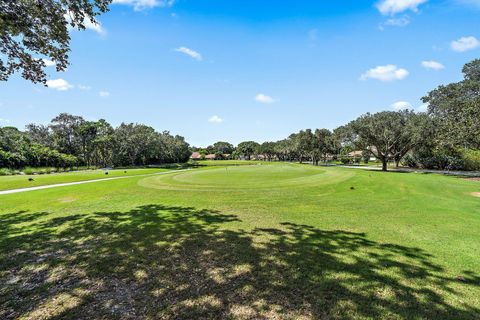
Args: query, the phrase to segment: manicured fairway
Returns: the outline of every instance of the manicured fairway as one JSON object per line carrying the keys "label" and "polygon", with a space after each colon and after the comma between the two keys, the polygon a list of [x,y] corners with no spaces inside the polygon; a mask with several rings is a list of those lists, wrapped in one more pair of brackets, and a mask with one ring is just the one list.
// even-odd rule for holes
{"label": "manicured fairway", "polygon": [[[153,169],[133,169],[103,170],[88,170],[65,173],[59,173],[40,175],[22,175],[0,176],[0,191],[20,188],[24,188],[62,183],[74,182],[98,179],[124,176],[139,175],[168,171],[167,169],[155,168]],[[33,181],[29,181],[29,177],[33,179]]]}
{"label": "manicured fairway", "polygon": [[0,196],[0,319],[51,319],[139,319],[437,319],[478,319],[480,315],[480,198],[471,194],[480,191],[480,182],[431,174],[389,173],[340,168],[327,168],[291,164],[267,163],[244,166],[209,167],[157,176],[139,177]]}

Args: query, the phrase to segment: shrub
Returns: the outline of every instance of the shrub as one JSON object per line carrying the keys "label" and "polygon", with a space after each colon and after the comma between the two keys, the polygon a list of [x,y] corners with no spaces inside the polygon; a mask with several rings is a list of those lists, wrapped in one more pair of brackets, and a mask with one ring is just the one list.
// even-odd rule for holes
{"label": "shrub", "polygon": [[23,173],[27,175],[33,175],[34,173],[34,169],[30,167],[27,167],[23,169]]}
{"label": "shrub", "polygon": [[480,150],[476,150],[469,149],[461,151],[464,164],[464,169],[467,170],[473,171],[480,170]]}
{"label": "shrub", "polygon": [[350,164],[352,161],[353,160],[349,157],[345,155],[342,155],[340,158],[341,163],[344,164]]}
{"label": "shrub", "polygon": [[406,167],[414,168],[418,166],[416,159],[411,155],[409,154],[407,154],[402,160],[401,162],[403,166],[408,166]]}
{"label": "shrub", "polygon": [[1,168],[0,171],[0,176],[12,175],[13,174],[12,171],[6,168]]}

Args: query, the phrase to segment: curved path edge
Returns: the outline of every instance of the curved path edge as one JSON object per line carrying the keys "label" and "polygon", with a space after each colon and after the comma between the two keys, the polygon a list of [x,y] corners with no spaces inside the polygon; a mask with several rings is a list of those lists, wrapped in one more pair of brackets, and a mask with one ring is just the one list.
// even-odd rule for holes
{"label": "curved path edge", "polygon": [[12,194],[17,193],[32,191],[60,187],[75,185],[91,183],[105,181],[130,178],[137,177],[157,175],[174,173],[179,172],[186,171],[192,169],[182,169],[180,170],[174,170],[165,172],[161,172],[145,174],[125,176],[118,177],[104,178],[97,179],[72,182],[55,184],[23,188],[13,189],[0,191],[0,195]]}

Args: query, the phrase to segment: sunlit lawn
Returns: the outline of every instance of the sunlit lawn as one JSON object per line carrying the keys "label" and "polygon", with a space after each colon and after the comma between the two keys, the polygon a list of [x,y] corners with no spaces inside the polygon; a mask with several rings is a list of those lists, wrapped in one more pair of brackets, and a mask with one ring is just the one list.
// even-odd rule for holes
{"label": "sunlit lawn", "polygon": [[21,188],[25,188],[44,185],[49,185],[61,183],[75,182],[89,180],[90,180],[124,176],[139,175],[168,171],[167,169],[157,168],[153,168],[149,169],[128,169],[106,170],[87,170],[64,173],[57,173],[38,175],[20,175],[0,176],[0,190],[7,190]]}
{"label": "sunlit lawn", "polygon": [[229,319],[478,319],[480,314],[480,199],[471,194],[480,191],[480,182],[431,174],[387,173],[341,168],[320,168],[304,165],[263,163],[249,166],[208,167],[162,175],[147,176],[0,196],[0,318],[51,319],[69,318]]}

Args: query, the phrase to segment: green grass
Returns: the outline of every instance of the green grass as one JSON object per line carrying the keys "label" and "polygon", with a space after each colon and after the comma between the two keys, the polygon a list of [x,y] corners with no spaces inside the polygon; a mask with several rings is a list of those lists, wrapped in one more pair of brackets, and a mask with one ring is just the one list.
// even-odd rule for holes
{"label": "green grass", "polygon": [[[156,168],[154,169],[128,169],[108,170],[108,176],[105,170],[88,170],[63,173],[54,173],[47,175],[24,175],[4,176],[0,176],[0,190],[6,190],[56,184],[90,180],[107,178],[124,176],[139,175],[168,171],[167,169]],[[31,177],[34,181],[28,181]]]}
{"label": "green grass", "polygon": [[262,163],[248,166],[209,167],[163,175],[138,177],[0,196],[0,318],[41,319],[86,318],[213,319],[478,319],[480,312],[480,198],[472,196],[472,192],[480,192],[480,182],[432,174],[388,173],[341,168],[316,167],[304,165]]}

